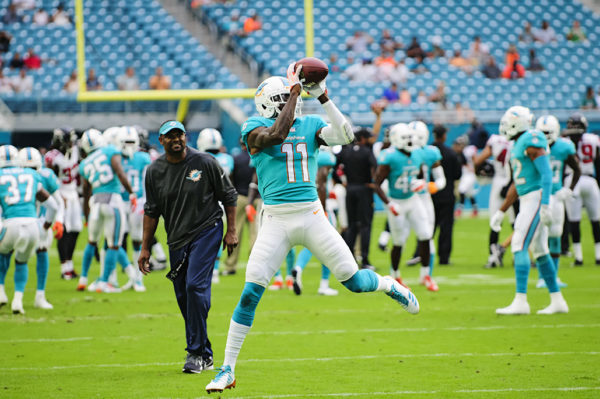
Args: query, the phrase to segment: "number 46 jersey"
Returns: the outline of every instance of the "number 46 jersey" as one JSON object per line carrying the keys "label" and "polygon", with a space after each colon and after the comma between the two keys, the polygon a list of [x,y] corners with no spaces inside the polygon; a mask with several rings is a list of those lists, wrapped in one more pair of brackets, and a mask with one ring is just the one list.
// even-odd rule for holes
{"label": "number 46 jersey", "polygon": [[389,183],[389,193],[391,198],[404,200],[412,197],[413,193],[411,189],[411,183],[418,175],[421,169],[423,162],[421,151],[416,150],[407,155],[394,147],[383,150],[377,163],[381,165],[388,165],[390,168],[388,179]]}
{"label": "number 46 jersey", "polygon": [[6,219],[22,217],[29,218],[37,218],[36,199],[36,195],[41,186],[42,180],[41,176],[35,171],[29,168],[25,169],[18,167],[4,168],[0,169],[0,204],[2,208],[2,217]]}
{"label": "number 46 jersey", "polygon": [[80,171],[80,175],[84,177],[90,184],[92,188],[92,194],[105,193],[113,193],[120,194],[121,190],[121,185],[116,175],[113,170],[111,163],[111,158],[115,155],[120,155],[120,151],[116,148],[110,145],[98,149],[93,152],[79,164]]}

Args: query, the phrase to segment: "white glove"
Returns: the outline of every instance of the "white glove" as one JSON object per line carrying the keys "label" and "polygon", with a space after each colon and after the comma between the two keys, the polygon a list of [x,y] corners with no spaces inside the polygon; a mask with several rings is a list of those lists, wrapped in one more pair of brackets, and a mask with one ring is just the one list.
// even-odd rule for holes
{"label": "white glove", "polygon": [[552,224],[553,219],[552,216],[552,212],[548,204],[545,205],[541,205],[540,212],[540,220],[544,225],[548,225]]}
{"label": "white glove", "polygon": [[411,180],[411,191],[414,192],[419,192],[425,189],[426,184],[425,180],[421,179]]}
{"label": "white glove", "polygon": [[494,213],[490,220],[490,226],[493,231],[498,232],[502,229],[501,228],[502,223],[505,213],[499,210]]}
{"label": "white glove", "polygon": [[572,190],[568,187],[563,187],[555,193],[555,197],[560,201],[565,201],[569,199],[573,196],[573,194]]}
{"label": "white glove", "polygon": [[396,216],[400,215],[400,205],[392,201],[390,201],[387,205],[388,209],[391,211],[394,216]]}
{"label": "white glove", "polygon": [[299,77],[300,73],[302,69],[302,65],[298,65],[295,71],[294,70],[295,66],[296,68],[296,63],[292,62],[288,67],[287,72],[287,78],[291,89],[294,86],[299,84],[302,89],[302,84]]}
{"label": "white glove", "polygon": [[317,83],[306,84],[304,85],[304,89],[308,94],[314,98],[318,98],[322,95],[327,93],[326,83],[326,79],[323,79],[323,80]]}

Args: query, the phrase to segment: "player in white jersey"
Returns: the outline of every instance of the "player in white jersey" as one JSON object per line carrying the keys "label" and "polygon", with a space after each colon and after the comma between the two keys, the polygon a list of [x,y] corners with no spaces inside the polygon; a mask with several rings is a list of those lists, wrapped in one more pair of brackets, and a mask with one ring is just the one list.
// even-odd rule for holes
{"label": "player in white jersey", "polygon": [[[567,122],[567,127],[564,133],[575,145],[582,175],[573,192],[573,196],[566,201],[566,210],[573,242],[573,249],[576,267],[583,265],[583,254],[581,244],[580,224],[582,208],[586,209],[592,228],[595,245],[595,256],[596,264],[600,266],[600,190],[598,184],[598,170],[600,166],[600,139],[598,135],[590,133],[586,133],[588,125],[586,117],[579,113],[574,113]],[[565,169],[566,178],[564,184],[569,185],[572,180],[573,174],[570,168]]]}
{"label": "player in white jersey", "polygon": [[60,183],[59,191],[65,202],[64,223],[64,234],[57,244],[61,266],[61,277],[65,279],[72,279],[77,277],[72,260],[78,236],[83,227],[82,212],[78,191],[78,177],[79,151],[76,144],[77,136],[72,128],[59,128],[54,130],[51,149],[45,156],[46,166],[54,171],[58,178]]}
{"label": "player in white jersey", "polygon": [[[510,182],[510,168],[509,161],[512,144],[501,131],[500,134],[491,135],[481,153],[476,156],[474,160],[474,164],[476,168],[480,167],[487,159],[491,157],[494,172],[491,185],[489,201],[489,211],[490,217],[495,214],[502,204],[507,187]],[[486,268],[490,268],[502,265],[502,254],[504,250],[498,243],[499,237],[499,233],[490,228],[489,245],[489,255]],[[507,212],[510,222],[514,222],[514,213],[511,207]]]}
{"label": "player in white jersey", "polygon": [[462,172],[458,187],[459,197],[459,202],[455,214],[456,217],[460,217],[462,213],[466,198],[470,201],[472,208],[472,215],[477,217],[478,211],[477,204],[475,199],[477,178],[475,173],[474,158],[477,154],[477,148],[473,145],[468,145],[468,136],[461,136],[456,139],[455,143],[462,151],[458,154],[462,161]]}

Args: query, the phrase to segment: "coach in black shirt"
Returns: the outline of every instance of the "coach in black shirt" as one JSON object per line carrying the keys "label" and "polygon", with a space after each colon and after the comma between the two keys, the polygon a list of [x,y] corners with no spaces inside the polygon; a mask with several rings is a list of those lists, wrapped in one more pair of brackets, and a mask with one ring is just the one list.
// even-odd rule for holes
{"label": "coach in black shirt", "polygon": [[440,230],[438,241],[438,250],[439,264],[444,265],[449,264],[449,259],[452,247],[452,235],[454,219],[455,190],[455,181],[461,178],[461,165],[455,152],[445,144],[447,136],[447,130],[445,126],[441,125],[435,125],[433,129],[434,139],[433,145],[439,148],[442,156],[441,165],[444,171],[446,181],[446,185],[443,189],[432,195],[435,212],[435,227],[439,226]]}
{"label": "coach in black shirt", "polygon": [[372,222],[374,210],[372,185],[375,169],[377,165],[373,152],[369,145],[369,140],[372,135],[369,129],[362,128],[355,132],[355,143],[343,147],[341,152],[337,156],[337,165],[342,164],[347,181],[346,192],[346,205],[348,220],[348,229],[343,233],[343,237],[353,254],[357,235],[360,233],[361,245],[362,267],[373,269],[369,260],[369,250]]}
{"label": "coach in black shirt", "polygon": [[[161,215],[164,219],[170,255],[171,271],[167,276],[173,283],[177,301],[185,322],[188,355],[182,371],[189,373],[196,373],[213,368],[213,352],[207,334],[206,321],[211,302],[211,282],[214,264],[221,242],[231,252],[238,242],[235,227],[236,191],[214,157],[186,146],[187,140],[184,126],[178,121],[167,121],[159,128],[159,140],[166,152],[149,166],[145,177],[146,202],[144,207],[143,236],[142,247],[138,262],[140,270],[145,274],[150,273],[149,264],[151,243]],[[223,239],[222,211],[219,205],[219,201],[224,205],[227,221],[227,231]]]}

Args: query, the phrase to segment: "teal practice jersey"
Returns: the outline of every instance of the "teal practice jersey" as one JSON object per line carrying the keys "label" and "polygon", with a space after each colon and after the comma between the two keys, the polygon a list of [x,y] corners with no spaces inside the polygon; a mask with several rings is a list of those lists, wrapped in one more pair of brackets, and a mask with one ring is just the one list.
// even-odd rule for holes
{"label": "teal practice jersey", "polygon": [[552,169],[552,189],[551,193],[553,194],[563,187],[563,173],[566,160],[570,155],[576,155],[576,150],[574,144],[571,140],[563,138],[558,138],[550,147],[550,161]]}
{"label": "teal practice jersey", "polygon": [[[57,177],[53,170],[45,167],[43,167],[37,171],[40,174],[42,187],[52,195],[59,189],[59,182]],[[41,217],[45,216],[46,211],[46,207],[39,207],[37,217]]]}
{"label": "teal practice jersey", "polygon": [[[423,161],[424,175],[424,180],[428,183],[431,179],[431,169],[434,164],[442,159],[441,153],[438,147],[431,145],[427,145],[418,150]],[[425,189],[419,192],[421,194],[429,192],[426,187]]]}
{"label": "teal practice jersey", "polygon": [[[149,154],[145,152],[136,152],[132,158],[122,156],[122,162],[123,169],[132,188],[133,192],[137,198],[141,198],[145,197],[144,186],[145,171],[152,161]],[[129,201],[129,193],[121,185],[121,194],[124,201]]]}
{"label": "teal practice jersey", "polygon": [[391,168],[388,176],[389,186],[389,194],[392,199],[409,199],[413,194],[411,187],[411,182],[416,179],[421,169],[421,165],[424,163],[420,151],[417,150],[407,155],[393,146],[381,152],[378,160],[378,164],[383,165],[387,165]]}
{"label": "teal practice jersey", "polygon": [[98,149],[94,151],[80,163],[79,170],[80,175],[84,177],[91,185],[93,194],[104,193],[112,193],[121,194],[121,185],[116,174],[114,172],[111,163],[111,158],[115,155],[121,155],[119,150],[113,146],[109,145]]}
{"label": "teal practice jersey", "polygon": [[[269,205],[300,202],[312,202],[318,199],[316,188],[317,163],[316,159],[319,145],[316,141],[316,132],[327,124],[318,115],[307,115],[295,119],[288,136],[282,144],[272,146],[250,156],[257,171],[259,191],[265,204]],[[254,116],[248,119],[242,126],[242,138],[247,146],[248,134],[254,129],[261,126],[270,127],[275,123],[275,119]]]}
{"label": "teal practice jersey", "polygon": [[511,151],[511,158],[510,160],[515,184],[518,195],[521,196],[533,191],[541,189],[541,176],[530,157],[526,153],[527,148],[532,147],[548,149],[547,140],[543,132],[535,130],[528,130],[519,137],[515,142]]}
{"label": "teal practice jersey", "polygon": [[2,209],[2,217],[6,219],[22,217],[33,218],[37,218],[36,199],[36,195],[42,186],[42,178],[39,173],[32,169],[16,167],[0,168],[0,202]]}
{"label": "teal practice jersey", "polygon": [[209,153],[212,155],[216,158],[219,164],[226,174],[228,176],[230,176],[232,171],[233,171],[234,165],[234,161],[232,156],[226,153],[218,152],[220,153],[215,154]]}

